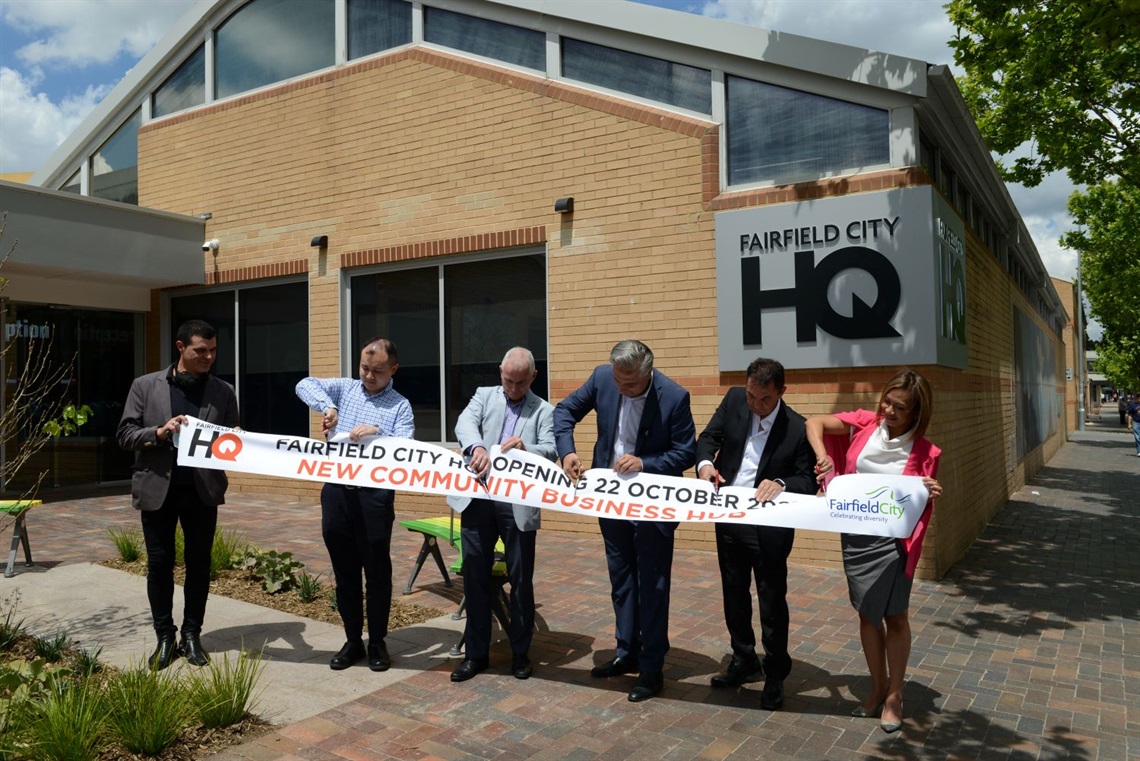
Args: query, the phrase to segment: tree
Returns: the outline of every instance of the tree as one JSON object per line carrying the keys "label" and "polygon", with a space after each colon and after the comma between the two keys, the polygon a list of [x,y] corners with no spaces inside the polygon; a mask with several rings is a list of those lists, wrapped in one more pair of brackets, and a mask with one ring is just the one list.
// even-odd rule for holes
{"label": "tree", "polygon": [[1104,332],[1098,347],[1098,369],[1117,387],[1140,391],[1140,298],[1137,294],[1137,286],[1140,282],[1140,187],[1112,181],[1107,181],[1092,187],[1085,193],[1073,193],[1067,205],[1077,229],[1062,236],[1061,244],[1080,253],[1082,282],[1092,315],[1103,326]]}
{"label": "tree", "polygon": [[956,63],[967,72],[957,82],[991,150],[1005,157],[1029,142],[1034,153],[999,166],[1007,179],[1035,187],[1050,172],[1064,169],[1075,183],[1093,185],[1112,177],[1134,186],[1140,185],[1140,38],[1140,0],[951,0],[946,8],[959,33],[951,43]]}

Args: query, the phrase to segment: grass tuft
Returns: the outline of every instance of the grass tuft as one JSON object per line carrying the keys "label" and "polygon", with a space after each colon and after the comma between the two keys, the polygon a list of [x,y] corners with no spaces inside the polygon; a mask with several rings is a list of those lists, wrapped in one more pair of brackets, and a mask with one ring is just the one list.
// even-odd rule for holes
{"label": "grass tuft", "polygon": [[26,743],[20,754],[32,761],[94,761],[108,744],[104,704],[96,687],[87,681],[79,684],[59,684],[40,702],[32,704],[23,739]]}
{"label": "grass tuft", "polygon": [[137,529],[117,529],[113,528],[106,531],[116,549],[119,559],[125,562],[132,563],[137,561],[144,556],[144,544],[141,531]]}
{"label": "grass tuft", "polygon": [[208,667],[195,671],[190,677],[189,692],[189,702],[193,707],[197,719],[207,728],[211,729],[229,726],[240,722],[251,709],[257,698],[256,686],[264,669],[260,651],[255,653],[243,651],[233,660],[229,656],[212,658]]}
{"label": "grass tuft", "polygon": [[176,670],[153,671],[140,665],[118,673],[107,683],[108,725],[116,740],[129,751],[150,756],[157,755],[174,743],[191,720],[191,708],[186,697],[187,690],[178,677]]}
{"label": "grass tuft", "polygon": [[69,646],[69,639],[65,632],[59,631],[52,637],[33,637],[33,647],[37,655],[49,663],[57,663],[62,660]]}

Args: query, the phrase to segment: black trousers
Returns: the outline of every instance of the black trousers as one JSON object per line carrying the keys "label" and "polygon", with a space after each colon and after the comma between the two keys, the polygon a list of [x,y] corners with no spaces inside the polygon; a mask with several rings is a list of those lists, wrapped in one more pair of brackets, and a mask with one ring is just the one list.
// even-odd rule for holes
{"label": "black trousers", "polygon": [[141,511],[141,523],[148,558],[147,593],[155,631],[159,636],[174,635],[178,630],[173,621],[173,605],[176,526],[180,523],[183,529],[185,570],[183,622],[181,629],[183,635],[201,633],[208,596],[211,554],[218,513],[217,507],[204,504],[193,487],[186,488],[172,487],[160,509],[156,511]]}
{"label": "black trousers", "polygon": [[533,578],[535,563],[537,531],[521,531],[515,521],[512,504],[478,499],[472,501],[461,514],[461,533],[463,556],[463,574],[467,616],[465,645],[467,658],[480,659],[488,657],[491,637],[491,625],[494,585],[492,573],[496,543],[500,537],[503,542],[510,585],[508,636],[513,654],[524,655],[529,651],[534,631],[535,609]]}
{"label": "black trousers", "polygon": [[641,673],[657,673],[662,671],[665,656],[669,649],[668,626],[675,523],[662,525],[652,521],[634,521],[600,518],[599,523],[604,542],[611,587],[611,595],[616,621],[616,656],[637,659]]}
{"label": "black trousers", "polygon": [[[332,564],[336,586],[336,599],[347,640],[361,640],[364,626],[365,596],[367,600],[368,635],[371,642],[380,642],[385,638],[388,630],[392,591],[392,567],[390,548],[394,516],[394,491],[385,489],[354,488],[336,484],[325,484],[321,494],[322,520],[322,536]],[[360,576],[363,569],[364,585]]]}
{"label": "black trousers", "polygon": [[767,678],[782,680],[790,674],[791,664],[788,646],[790,616],[787,601],[787,559],[794,543],[794,529],[716,523],[715,529],[725,617],[734,656],[747,662],[756,658],[755,635],[752,624],[751,583],[755,577],[760,612],[761,641],[764,651],[763,666]]}

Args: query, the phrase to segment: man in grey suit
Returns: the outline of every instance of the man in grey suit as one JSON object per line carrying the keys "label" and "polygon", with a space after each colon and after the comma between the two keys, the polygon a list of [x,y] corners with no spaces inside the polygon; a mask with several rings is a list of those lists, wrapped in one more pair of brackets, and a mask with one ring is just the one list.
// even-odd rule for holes
{"label": "man in grey suit", "polygon": [[[176,341],[177,359],[169,368],[134,379],[117,432],[120,447],[137,452],[132,479],[132,504],[139,509],[148,559],[147,592],[158,644],[148,663],[155,670],[165,669],[180,654],[192,664],[203,667],[209,660],[200,640],[209,588],[210,560],[219,504],[223,503],[228,481],[224,471],[178,466],[173,438],[189,416],[229,427],[239,426],[237,399],[233,387],[209,373],[217,353],[216,330],[204,321],[190,320],[179,327]],[[173,618],[175,528],[180,523],[183,528],[186,572],[181,644],[175,645],[177,630]]]}
{"label": "man in grey suit", "polygon": [[[484,499],[471,499],[461,514],[464,589],[467,603],[466,658],[450,675],[453,682],[466,681],[488,667],[493,589],[492,572],[496,542],[502,537],[511,587],[509,637],[513,654],[512,673],[518,679],[528,679],[533,671],[528,655],[534,627],[535,613],[533,581],[536,547],[536,533],[540,523],[540,509]],[[532,352],[519,346],[507,351],[500,366],[501,387],[480,387],[457,421],[455,433],[471,469],[484,478],[490,469],[489,448],[498,443],[504,451],[516,448],[556,460],[552,406],[529,390],[537,374]]]}

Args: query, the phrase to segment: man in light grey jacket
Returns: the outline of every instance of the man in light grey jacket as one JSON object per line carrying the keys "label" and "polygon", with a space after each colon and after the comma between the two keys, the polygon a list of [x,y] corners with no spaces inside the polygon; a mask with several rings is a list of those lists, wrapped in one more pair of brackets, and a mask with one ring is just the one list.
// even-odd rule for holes
{"label": "man in light grey jacket", "polygon": [[[535,612],[533,581],[537,533],[541,512],[536,508],[483,499],[472,499],[461,514],[464,589],[467,607],[465,660],[450,674],[453,682],[466,681],[488,667],[491,629],[492,575],[496,542],[502,537],[511,587],[509,637],[513,654],[512,673],[517,679],[527,679],[533,673],[528,654],[534,628]],[[537,374],[532,352],[517,346],[506,353],[500,366],[501,386],[479,388],[457,421],[455,433],[472,470],[484,478],[490,469],[489,449],[498,443],[504,450],[519,449],[532,452],[552,460],[556,460],[552,406],[529,390]]]}
{"label": "man in light grey jacket", "polygon": [[[209,588],[210,561],[219,505],[223,503],[228,483],[225,471],[178,466],[173,438],[189,416],[229,427],[239,426],[238,403],[232,386],[209,373],[217,353],[216,330],[204,321],[191,320],[180,326],[175,344],[178,359],[166,369],[134,379],[116,435],[121,448],[137,452],[132,478],[132,502],[139,509],[148,559],[147,590],[158,646],[148,661],[152,669],[164,669],[178,656],[183,654],[192,665],[204,666],[209,658],[200,640]],[[186,574],[181,645],[175,646],[178,630],[173,621],[175,530],[180,522],[184,536]]]}

